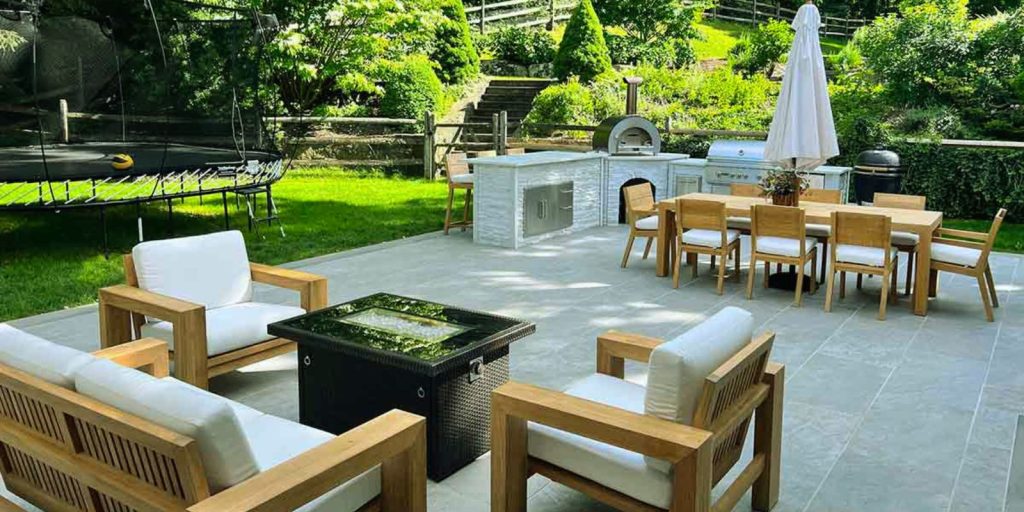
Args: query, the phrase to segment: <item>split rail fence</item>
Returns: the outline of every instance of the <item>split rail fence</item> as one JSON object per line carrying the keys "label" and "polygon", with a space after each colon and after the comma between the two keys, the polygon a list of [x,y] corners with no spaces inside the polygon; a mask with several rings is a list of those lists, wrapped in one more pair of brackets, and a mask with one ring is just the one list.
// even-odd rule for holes
{"label": "split rail fence", "polygon": [[550,31],[555,24],[569,19],[577,1],[551,0],[502,0],[498,1],[478,0],[477,5],[467,5],[465,10],[470,25],[477,28],[480,33],[485,33],[490,25],[513,25],[519,27],[530,27],[543,25]]}
{"label": "split rail fence", "polygon": [[[783,7],[779,4],[766,1],[750,0],[718,0],[713,7],[704,12],[704,18],[730,21],[757,25],[772,20],[791,21],[796,14],[796,10]],[[820,35],[847,38],[851,38],[857,29],[870,23],[871,20],[856,18],[845,18],[822,14],[822,25],[819,31]]]}

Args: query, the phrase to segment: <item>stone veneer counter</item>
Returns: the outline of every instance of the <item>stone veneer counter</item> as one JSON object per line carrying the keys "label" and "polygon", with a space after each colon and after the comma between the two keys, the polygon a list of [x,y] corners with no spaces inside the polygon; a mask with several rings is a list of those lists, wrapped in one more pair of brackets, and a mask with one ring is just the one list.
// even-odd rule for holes
{"label": "stone veneer counter", "polygon": [[[604,154],[557,151],[547,151],[527,154],[470,159],[475,175],[473,210],[474,219],[473,234],[475,243],[516,248],[549,238],[601,225],[602,173]],[[566,185],[572,182],[572,220],[570,226],[532,236],[526,236],[524,222],[525,190],[538,186],[560,184]]]}

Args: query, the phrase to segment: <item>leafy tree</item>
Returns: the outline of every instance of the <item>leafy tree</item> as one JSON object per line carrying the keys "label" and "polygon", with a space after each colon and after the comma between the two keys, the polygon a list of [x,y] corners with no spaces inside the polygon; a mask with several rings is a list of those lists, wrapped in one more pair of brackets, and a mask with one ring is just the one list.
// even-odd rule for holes
{"label": "leafy tree", "polygon": [[377,69],[385,92],[380,100],[380,113],[386,117],[407,118],[420,118],[426,110],[434,110],[443,98],[443,90],[441,81],[434,72],[434,63],[422,55],[413,55],[398,61],[386,62]]}
{"label": "leafy tree", "polygon": [[444,83],[457,84],[465,82],[479,73],[480,65],[480,59],[472,39],[462,0],[444,0],[440,9],[442,16],[435,29],[435,47],[430,57],[440,65],[440,77]]}
{"label": "leafy tree", "polygon": [[[686,4],[678,0],[646,0],[638,2],[634,0],[596,0],[594,6],[601,23],[608,27],[619,27],[625,32],[618,47],[618,54],[626,57],[622,60],[637,62],[641,61],[679,67],[693,63],[697,59],[689,41],[700,37],[696,24],[707,4],[700,0]],[[627,53],[627,48],[637,49]]]}
{"label": "leafy tree", "polygon": [[602,26],[595,12],[590,0],[580,0],[569,21],[554,61],[554,74],[563,80],[571,76],[578,76],[583,82],[588,82],[598,75],[612,68],[609,52],[604,39]]}
{"label": "leafy tree", "polygon": [[793,32],[788,23],[778,20],[772,20],[767,23],[758,26],[752,35],[740,40],[730,51],[730,61],[734,69],[748,76],[760,73],[770,72],[774,64],[780,62],[791,46],[794,38]]}
{"label": "leafy tree", "polygon": [[489,34],[487,45],[490,50],[497,58],[520,65],[528,65],[548,63],[552,62],[556,54],[557,46],[550,32],[542,29],[530,29],[508,24]]}

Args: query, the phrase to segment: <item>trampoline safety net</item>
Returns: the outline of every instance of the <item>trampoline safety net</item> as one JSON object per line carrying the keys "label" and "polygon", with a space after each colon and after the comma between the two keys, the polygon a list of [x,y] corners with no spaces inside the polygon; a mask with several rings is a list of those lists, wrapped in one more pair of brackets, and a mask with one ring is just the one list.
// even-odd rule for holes
{"label": "trampoline safety net", "polygon": [[267,185],[282,177],[282,161],[263,119],[261,71],[264,44],[272,35],[274,20],[247,9],[234,9],[173,0],[99,0],[82,4],[91,12],[67,13],[38,1],[0,0],[0,209],[52,209],[153,201]]}

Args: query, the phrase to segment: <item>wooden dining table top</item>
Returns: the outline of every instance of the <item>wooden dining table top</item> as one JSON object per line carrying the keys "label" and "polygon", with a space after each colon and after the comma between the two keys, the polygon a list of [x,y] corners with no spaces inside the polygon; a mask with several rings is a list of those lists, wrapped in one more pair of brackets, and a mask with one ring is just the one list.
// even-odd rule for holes
{"label": "wooden dining table top", "polygon": [[[844,204],[822,203],[800,200],[799,208],[805,210],[805,218],[808,223],[830,224],[832,211],[879,214],[890,217],[894,229],[916,231],[937,229],[941,225],[943,214],[938,211],[891,208],[858,205],[852,203]],[[674,211],[677,200],[682,198],[723,202],[726,206],[727,214],[731,216],[749,216],[751,206],[757,204],[771,204],[767,197],[752,197],[702,193],[690,193],[685,195],[662,200],[657,203],[660,211]]]}

